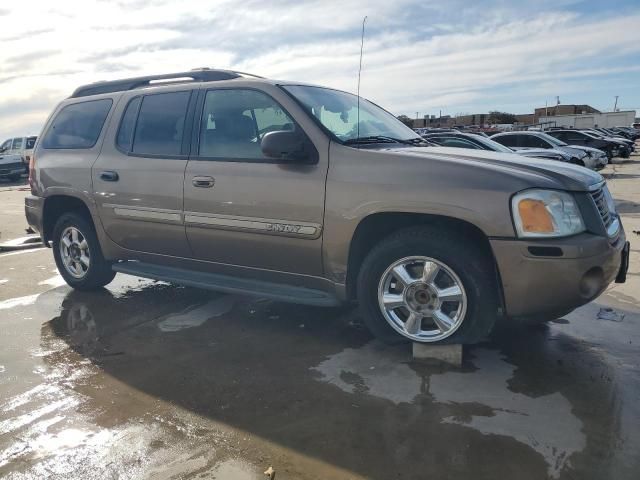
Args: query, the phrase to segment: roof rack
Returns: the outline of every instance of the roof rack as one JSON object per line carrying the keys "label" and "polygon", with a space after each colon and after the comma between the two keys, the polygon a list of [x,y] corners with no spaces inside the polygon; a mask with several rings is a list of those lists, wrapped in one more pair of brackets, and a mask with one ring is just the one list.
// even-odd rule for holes
{"label": "roof rack", "polygon": [[69,98],[74,98],[130,90],[157,84],[187,82],[203,82],[228,80],[245,76],[249,76],[257,78],[263,78],[256,75],[229,70],[202,68],[185,72],[137,77],[111,81],[101,81],[78,87]]}

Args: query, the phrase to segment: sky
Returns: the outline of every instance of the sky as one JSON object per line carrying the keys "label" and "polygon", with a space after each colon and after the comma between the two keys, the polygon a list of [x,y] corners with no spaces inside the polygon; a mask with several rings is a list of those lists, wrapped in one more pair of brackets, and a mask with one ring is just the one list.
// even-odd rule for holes
{"label": "sky", "polygon": [[617,95],[619,109],[640,109],[640,1],[500,0],[459,1],[455,0],[339,0],[243,0],[0,0],[0,141],[11,136],[38,134],[50,111],[80,84],[147,74],[185,71],[200,67],[234,69],[278,79],[303,81],[356,92],[362,20],[367,15],[360,93],[397,115],[406,115],[482,113],[495,110],[529,114],[536,107],[555,104],[557,95],[564,104],[587,104],[604,111],[612,110]]}

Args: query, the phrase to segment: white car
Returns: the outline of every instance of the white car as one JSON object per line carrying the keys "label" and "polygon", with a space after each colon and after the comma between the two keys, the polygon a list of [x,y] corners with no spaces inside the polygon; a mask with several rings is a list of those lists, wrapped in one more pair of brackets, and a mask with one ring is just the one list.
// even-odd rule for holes
{"label": "white car", "polygon": [[23,163],[21,155],[11,154],[6,154],[0,153],[0,178],[7,178],[11,181],[17,181],[22,175],[25,171],[25,167]]}

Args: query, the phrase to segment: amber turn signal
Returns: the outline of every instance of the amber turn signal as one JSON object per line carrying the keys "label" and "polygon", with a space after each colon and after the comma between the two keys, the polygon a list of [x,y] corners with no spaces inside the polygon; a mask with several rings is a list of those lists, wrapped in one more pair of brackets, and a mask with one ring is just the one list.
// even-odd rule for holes
{"label": "amber turn signal", "polygon": [[534,199],[523,199],[518,204],[518,210],[522,223],[523,231],[534,233],[554,233],[554,228],[553,221],[551,215],[548,211],[543,201]]}

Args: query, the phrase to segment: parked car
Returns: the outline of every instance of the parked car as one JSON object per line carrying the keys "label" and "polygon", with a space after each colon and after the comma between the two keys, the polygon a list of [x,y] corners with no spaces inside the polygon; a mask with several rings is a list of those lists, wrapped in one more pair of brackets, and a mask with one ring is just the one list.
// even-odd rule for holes
{"label": "parked car", "polygon": [[0,178],[7,179],[11,181],[17,181],[22,175],[25,172],[24,165],[20,156],[19,155],[11,154],[0,153]]}
{"label": "parked car", "polygon": [[448,134],[438,134],[422,135],[426,140],[437,145],[450,147],[467,148],[493,151],[498,152],[518,154],[527,157],[538,158],[542,158],[572,163],[594,169],[598,169],[596,161],[588,157],[587,153],[579,150],[565,151],[560,149],[542,148],[525,148],[517,150],[508,147],[487,137],[475,134],[461,133],[456,133]]}
{"label": "parked car", "polygon": [[523,131],[519,132],[507,132],[494,135],[491,138],[492,140],[517,151],[526,151],[529,149],[553,149],[550,151],[561,151],[570,157],[569,162],[581,165],[594,170],[601,170],[608,162],[608,158],[605,152],[598,149],[576,145],[569,145],[546,133],[533,131]]}
{"label": "parked car", "polygon": [[33,149],[37,139],[36,135],[26,137],[17,137],[8,139],[0,145],[0,153],[19,155],[26,171],[28,171],[28,166]]}
{"label": "parked car", "polygon": [[640,132],[632,127],[614,127],[609,131],[622,135],[631,140],[635,141],[640,139]]}
{"label": "parked car", "polygon": [[[583,131],[599,138],[602,138],[608,140],[613,140],[624,144],[629,154],[635,150],[635,142],[625,137],[618,134],[614,134],[614,135],[601,132],[595,129],[585,129],[581,131]],[[628,158],[628,156],[624,158]]]}
{"label": "parked car", "polygon": [[570,145],[576,145],[585,146],[598,149],[604,151],[610,159],[616,156],[628,154],[627,147],[624,143],[613,140],[609,140],[604,138],[599,138],[587,132],[575,129],[551,129],[545,133]]}
{"label": "parked car", "polygon": [[24,199],[28,222],[51,248],[61,276],[74,288],[89,291],[110,283],[117,271],[192,286],[321,306],[358,302],[369,330],[386,341],[474,343],[485,337],[499,315],[515,320],[543,321],[563,315],[598,296],[611,281],[625,281],[629,248],[619,216],[603,177],[576,165],[480,150],[432,147],[387,111],[350,93],[292,82],[273,81],[226,70],[200,70],[91,84],[79,88],[51,112],[33,156],[30,176],[31,194]]}

